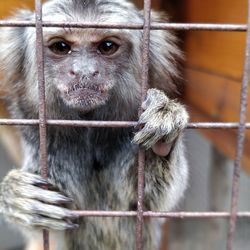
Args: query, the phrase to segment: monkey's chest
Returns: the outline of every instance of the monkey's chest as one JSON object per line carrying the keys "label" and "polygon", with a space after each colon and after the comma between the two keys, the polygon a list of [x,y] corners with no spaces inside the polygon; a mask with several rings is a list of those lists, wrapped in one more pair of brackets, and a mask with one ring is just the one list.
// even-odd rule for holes
{"label": "monkey's chest", "polygon": [[[67,249],[76,250],[109,250],[113,249],[118,250],[135,250],[135,240],[136,222],[136,218],[84,218],[80,224],[80,228],[76,231],[67,232],[65,236],[66,243]],[[152,240],[158,238],[154,235],[158,230],[154,230],[154,232],[148,229],[154,227],[153,223],[150,221],[146,221],[144,231],[144,250],[154,250],[158,249],[157,243]],[[159,227],[159,224],[156,226]]]}

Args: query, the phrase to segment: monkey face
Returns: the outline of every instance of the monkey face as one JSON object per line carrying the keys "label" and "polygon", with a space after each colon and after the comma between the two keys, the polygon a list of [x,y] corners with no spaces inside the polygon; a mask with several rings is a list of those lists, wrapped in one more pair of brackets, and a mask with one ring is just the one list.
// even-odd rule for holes
{"label": "monkey face", "polygon": [[[87,112],[95,110],[100,107],[108,106],[116,104],[116,108],[119,106],[130,106],[139,99],[140,85],[140,70],[141,52],[140,43],[142,32],[138,30],[100,29],[58,28],[44,28],[43,32],[44,37],[45,76],[47,103],[51,106],[55,106],[53,100],[55,96],[61,100],[68,107],[83,112]],[[128,23],[128,8],[131,8],[133,18],[139,22],[140,18],[140,13],[134,10],[134,6],[126,1],[110,1],[108,5],[102,1],[54,0],[48,2],[44,5],[43,14],[43,21],[49,21],[53,20],[65,22],[75,22]]]}
{"label": "monkey face", "polygon": [[[124,29],[90,29],[47,27],[43,27],[44,55],[45,69],[46,99],[47,113],[48,117],[66,117],[70,112],[70,116],[78,117],[79,111],[84,112],[94,111],[93,115],[99,119],[104,113],[115,119],[131,119],[131,112],[135,118],[141,97],[142,30]],[[39,104],[36,57],[36,33],[34,27],[11,27],[1,28],[0,47],[0,60],[3,65],[4,77],[3,82],[11,91],[10,96],[24,100],[25,106],[28,104],[34,116],[37,116]],[[48,0],[43,6],[43,21],[48,22],[52,21],[69,23],[74,22],[117,24],[128,24],[132,21],[139,24],[143,24],[143,14],[133,4],[126,0]],[[163,90],[171,96],[177,89],[176,79],[179,77],[176,59],[180,58],[181,54],[175,45],[175,38],[169,31],[151,30],[150,34],[149,55],[149,83],[151,87],[156,87]],[[14,19],[22,21],[34,21],[35,14],[27,10],[18,12]],[[152,21],[157,22],[161,20],[161,16],[152,11]]]}
{"label": "monkey face", "polygon": [[130,43],[126,40],[119,33],[115,34],[107,33],[103,31],[89,30],[77,30],[65,31],[65,28],[60,34],[57,32],[53,33],[49,32],[49,36],[45,36],[45,47],[46,69],[50,75],[54,76],[51,83],[57,90],[60,97],[67,106],[85,111],[89,111],[101,105],[104,105],[109,99],[116,84],[118,84],[116,80],[118,74],[122,74],[121,62],[128,65],[128,61],[123,59],[125,54],[130,50]]}

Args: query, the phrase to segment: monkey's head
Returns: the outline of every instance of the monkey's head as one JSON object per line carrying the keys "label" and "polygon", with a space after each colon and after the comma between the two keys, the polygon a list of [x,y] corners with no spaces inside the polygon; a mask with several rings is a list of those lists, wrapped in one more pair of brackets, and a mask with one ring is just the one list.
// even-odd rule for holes
{"label": "monkey's head", "polygon": [[[125,112],[137,109],[140,101],[141,70],[142,58],[142,30],[60,28],[48,28],[43,29],[44,41],[45,74],[46,90],[46,100],[49,110],[64,110],[80,111],[84,113],[105,108],[111,113],[116,109],[121,109]],[[35,28],[29,27],[18,27],[16,28],[5,28],[1,40],[0,57],[4,67],[6,84],[13,89],[12,93],[19,101],[24,99],[38,111],[38,98],[36,64]],[[116,23],[125,24],[134,22],[143,24],[143,14],[132,4],[125,0],[51,0],[43,5],[43,21]],[[150,86],[163,89],[169,93],[173,93],[176,87],[174,80],[178,75],[176,68],[176,59],[180,54],[174,43],[176,39],[167,31],[151,31],[150,54]],[[27,11],[22,11],[14,17],[18,20],[34,20],[34,13]],[[153,21],[159,21],[159,16],[153,12]]]}

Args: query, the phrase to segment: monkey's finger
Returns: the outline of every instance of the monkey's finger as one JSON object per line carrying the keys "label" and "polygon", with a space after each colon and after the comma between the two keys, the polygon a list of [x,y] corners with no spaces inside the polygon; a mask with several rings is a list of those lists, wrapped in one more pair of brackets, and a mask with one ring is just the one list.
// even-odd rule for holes
{"label": "monkey's finger", "polygon": [[163,118],[163,113],[158,111],[159,110],[150,110],[148,109],[142,113],[139,119],[138,123],[140,124],[144,124],[144,125],[148,123],[149,123],[154,127],[159,125],[157,124],[161,124],[164,117]]}
{"label": "monkey's finger", "polygon": [[31,214],[35,214],[45,216],[50,218],[59,219],[67,219],[65,218],[76,219],[77,215],[70,210],[65,208],[48,204],[45,204],[39,201],[31,199],[21,198],[17,198],[11,203],[12,205],[12,210],[16,209],[18,211],[23,211],[23,213]]}
{"label": "monkey's finger", "polygon": [[160,139],[160,135],[159,137],[155,132],[155,130],[153,130],[149,132],[147,129],[143,128],[142,130],[135,134],[135,135],[133,139],[133,143],[135,143],[144,147],[147,149],[148,149],[156,142]]}
{"label": "monkey's finger", "polygon": [[49,185],[48,181],[41,177],[41,176],[27,172],[16,169],[12,170],[11,170],[8,175],[8,180],[9,178],[12,182],[19,183],[23,183],[37,185]]}
{"label": "monkey's finger", "polygon": [[34,182],[33,185],[38,187],[41,188],[52,191],[59,192],[60,192],[59,188],[50,183],[47,182],[46,184]]}
{"label": "monkey's finger", "polygon": [[38,215],[27,214],[19,213],[21,212],[18,212],[10,214],[8,216],[10,222],[17,223],[23,226],[27,227],[31,227],[39,229],[57,230],[61,231],[63,230],[76,229],[80,226],[79,225],[71,223],[61,220],[53,219]]}
{"label": "monkey's finger", "polygon": [[180,131],[179,127],[174,124],[171,117],[168,118],[167,116],[163,117],[159,116],[156,114],[151,117],[151,120],[144,125],[144,126],[140,131],[135,134],[133,142],[140,145],[146,147],[144,148],[148,149],[154,145],[159,141],[162,139],[166,139],[166,143],[171,142],[177,137],[180,132]]}
{"label": "monkey's finger", "polygon": [[8,176],[9,182],[16,183],[18,183],[18,185],[23,185],[27,184],[34,185],[41,188],[44,188],[55,191],[59,191],[59,189],[48,181],[41,177],[41,176],[27,172],[15,169],[15,170],[10,171],[10,172]]}
{"label": "monkey's finger", "polygon": [[10,173],[10,178],[9,176],[10,182],[12,179],[12,184],[14,180],[16,184],[17,182],[19,186],[25,185],[29,184],[32,185],[45,189],[57,192],[60,192],[59,188],[52,184],[48,181],[41,177],[41,176],[26,172],[18,170],[12,170]]}
{"label": "monkey's finger", "polygon": [[28,185],[33,185],[41,188],[45,188],[49,190],[55,191],[59,191],[59,189],[57,187],[50,183],[46,180],[41,177],[41,176],[18,170],[12,170],[4,181],[6,184],[6,181],[9,185],[11,187],[14,182],[16,186],[17,185],[19,186]]}
{"label": "monkey's finger", "polygon": [[19,188],[12,191],[16,194],[17,197],[29,198],[39,200],[44,202],[45,203],[56,204],[60,205],[61,204],[66,204],[71,203],[74,201],[70,198],[65,196],[64,195],[54,191],[48,190],[43,189],[36,186],[30,185],[19,185]]}
{"label": "monkey's finger", "polygon": [[152,89],[148,89],[145,101],[142,104],[142,108],[145,110],[149,108],[151,106],[161,107],[165,106],[169,99],[163,92],[157,89],[151,88]]}
{"label": "monkey's finger", "polygon": [[[162,119],[161,115],[155,114],[156,115],[152,115],[150,120],[147,121],[139,132],[138,131],[135,137],[137,141],[138,140],[145,141],[146,139],[154,137],[154,136],[157,137],[156,140],[164,136],[165,133],[166,135],[166,128],[163,126],[165,125]],[[140,137],[142,138],[139,138]]]}
{"label": "monkey's finger", "polygon": [[148,131],[143,129],[136,134],[133,139],[133,142],[144,147],[146,148],[144,149],[148,149],[154,145],[158,141],[162,138],[159,134],[153,133],[154,134],[149,134]]}
{"label": "monkey's finger", "polygon": [[[165,142],[170,142],[174,140],[178,135],[180,131],[184,129],[188,121],[188,116],[186,111],[183,106],[175,102],[171,101],[171,102],[167,108],[156,112],[156,113],[147,110],[141,115],[140,120],[141,123],[144,123],[143,129],[136,135],[135,140],[138,143],[143,145],[148,148],[157,142],[160,139],[165,138],[168,140]],[[137,137],[141,137],[138,140]]]}

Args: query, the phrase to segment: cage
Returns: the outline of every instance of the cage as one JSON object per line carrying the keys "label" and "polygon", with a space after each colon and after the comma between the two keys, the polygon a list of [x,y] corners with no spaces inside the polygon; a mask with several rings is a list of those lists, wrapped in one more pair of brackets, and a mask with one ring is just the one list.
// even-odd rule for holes
{"label": "cage", "polygon": [[[229,220],[227,241],[227,250],[233,249],[237,218],[250,218],[250,211],[238,211],[239,189],[239,182],[241,167],[248,173],[250,160],[249,149],[249,131],[250,125],[248,121],[250,114],[247,105],[249,98],[248,88],[250,67],[249,46],[250,46],[249,23],[246,18],[250,13],[249,7],[250,3],[246,1],[236,1],[214,0],[206,2],[197,0],[187,1],[174,1],[146,0],[144,1],[135,1],[139,7],[144,7],[145,24],[137,24],[131,23],[122,27],[118,24],[102,25],[93,23],[93,27],[103,27],[135,28],[144,30],[144,50],[145,55],[143,76],[144,88],[147,86],[148,42],[150,42],[150,29],[170,29],[179,33],[182,41],[181,45],[186,54],[186,60],[183,73],[186,84],[183,99],[190,111],[192,119],[187,129],[198,129],[213,143],[214,147],[224,155],[235,160],[232,187],[231,207],[229,211],[216,211],[198,212],[178,211],[166,213],[164,212],[144,211],[142,205],[138,207],[138,211],[81,211],[81,216],[133,216],[137,218],[137,229],[136,234],[137,242],[135,249],[143,249],[142,233],[143,229],[143,219],[147,217],[168,218],[170,221],[201,218],[204,224],[211,219],[225,218]],[[8,148],[9,140],[16,140],[6,126],[19,125],[36,125],[40,127],[41,159],[40,163],[45,177],[47,172],[46,157],[46,125],[71,126],[133,126],[134,122],[126,124],[118,122],[109,123],[82,121],[59,121],[47,120],[45,115],[44,80],[43,69],[39,67],[40,104],[40,120],[15,120],[7,119],[3,108],[0,123],[6,130],[2,134],[10,134],[5,141]],[[42,44],[42,32],[43,26],[69,25],[71,24],[42,23],[41,1],[26,0],[25,5],[36,8],[37,18],[36,23],[0,21],[0,26],[6,26],[31,25],[36,27],[37,33],[37,53],[38,66],[43,65]],[[150,8],[168,11],[172,16],[170,23],[156,24],[150,22]],[[143,205],[143,159],[139,165],[138,203]],[[19,5],[24,5],[22,1],[13,1],[5,1],[0,3],[0,9],[2,17],[7,15],[6,10]],[[165,250],[171,235],[171,223],[164,226],[164,236],[162,240],[162,250]],[[44,230],[44,249],[49,249],[48,233]],[[19,161],[18,148],[13,152],[13,141],[10,146],[17,163]],[[72,25],[72,27],[79,27],[86,28],[90,26],[82,23]],[[178,234],[178,228],[174,227],[176,233]],[[220,188],[215,182],[215,187]]]}

